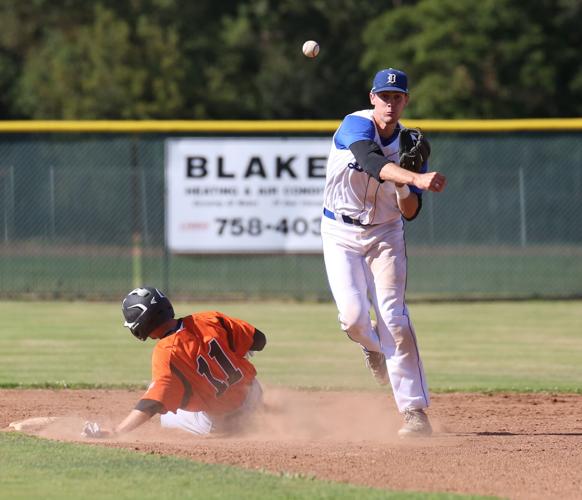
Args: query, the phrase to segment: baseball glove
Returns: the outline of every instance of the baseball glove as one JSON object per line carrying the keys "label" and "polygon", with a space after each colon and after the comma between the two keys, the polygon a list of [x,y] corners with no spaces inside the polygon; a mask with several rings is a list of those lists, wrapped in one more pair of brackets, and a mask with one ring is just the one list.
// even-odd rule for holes
{"label": "baseball glove", "polygon": [[403,168],[417,173],[421,170],[423,163],[427,160],[430,155],[430,145],[427,139],[425,138],[420,129],[413,129],[401,128],[399,139],[399,165]]}

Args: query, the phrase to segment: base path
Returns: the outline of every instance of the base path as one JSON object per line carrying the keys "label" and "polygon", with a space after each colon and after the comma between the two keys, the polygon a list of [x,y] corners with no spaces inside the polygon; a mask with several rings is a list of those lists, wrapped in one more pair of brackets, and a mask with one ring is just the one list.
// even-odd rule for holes
{"label": "base path", "polygon": [[[545,394],[434,394],[429,414],[435,430],[434,437],[402,441],[395,436],[401,421],[390,396],[383,392],[299,391],[274,387],[265,387],[267,410],[258,417],[249,431],[239,436],[196,437],[179,431],[160,429],[157,416],[138,430],[117,440],[91,440],[104,445],[179,456],[202,462],[227,464],[243,468],[302,474],[318,478],[386,489],[490,495],[514,499],[582,499],[582,395]],[[80,434],[84,420],[96,420],[105,425],[116,423],[128,413],[143,391],[97,390],[0,390],[0,429],[7,430],[11,422],[33,417],[60,417],[41,429],[28,432],[52,439],[81,442]]]}

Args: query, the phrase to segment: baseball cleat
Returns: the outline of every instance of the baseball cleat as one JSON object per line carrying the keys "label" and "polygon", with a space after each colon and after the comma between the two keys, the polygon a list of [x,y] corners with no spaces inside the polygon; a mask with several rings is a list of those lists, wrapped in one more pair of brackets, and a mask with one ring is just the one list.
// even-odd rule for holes
{"label": "baseball cleat", "polygon": [[379,385],[387,385],[389,381],[385,355],[383,353],[379,352],[370,351],[362,346],[362,352],[363,350],[366,365]]}
{"label": "baseball cleat", "polygon": [[404,425],[398,432],[398,436],[402,438],[417,437],[429,437],[432,433],[432,428],[427,415],[426,414],[423,409],[408,409],[403,412],[404,420]]}

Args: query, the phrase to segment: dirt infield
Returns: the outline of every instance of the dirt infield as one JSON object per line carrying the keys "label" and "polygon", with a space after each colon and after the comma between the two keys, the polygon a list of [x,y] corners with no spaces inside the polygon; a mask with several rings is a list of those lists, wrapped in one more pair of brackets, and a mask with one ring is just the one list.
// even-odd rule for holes
{"label": "dirt infield", "polygon": [[[216,436],[201,438],[180,432],[160,429],[156,418],[139,430],[117,441],[90,441],[145,452],[176,455],[204,462],[228,464],[251,469],[296,473],[319,478],[387,489],[491,495],[515,499],[582,499],[582,395],[522,394],[436,394],[429,412],[436,432],[432,438],[403,441],[394,436],[401,422],[391,398],[382,393],[307,392],[267,387],[265,393],[268,411],[258,416],[251,430],[244,435],[235,437]],[[0,429],[6,429],[10,422],[30,417],[61,417],[36,434],[47,438],[70,441],[82,441],[79,435],[84,420],[95,419],[104,424],[117,423],[133,406],[142,392],[109,390],[0,390]]]}

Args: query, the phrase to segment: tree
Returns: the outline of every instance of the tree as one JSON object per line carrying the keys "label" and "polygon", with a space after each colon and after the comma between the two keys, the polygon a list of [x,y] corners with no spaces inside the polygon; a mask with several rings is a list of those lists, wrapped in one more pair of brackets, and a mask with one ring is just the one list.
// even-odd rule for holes
{"label": "tree", "polygon": [[184,77],[177,34],[172,28],[164,29],[152,23],[146,14],[138,15],[133,26],[100,4],[95,4],[93,23],[74,27],[69,31],[57,29],[48,32],[42,46],[27,57],[20,83],[18,102],[22,110],[34,118],[55,118],[74,119],[171,117],[180,111],[183,105],[180,84]]}
{"label": "tree", "polygon": [[[360,57],[364,47],[361,33],[369,21],[386,9],[386,3],[381,0],[358,1],[354,0],[316,0],[306,3],[293,0],[250,0],[240,3],[235,15],[225,17],[220,32],[220,50],[217,54],[217,63],[208,69],[209,93],[208,98],[212,116],[219,118],[228,117],[228,113],[238,112],[237,117],[280,119],[285,118],[342,118],[346,113],[369,104],[367,97],[371,76],[359,69]],[[318,57],[311,60],[306,59],[301,52],[302,43],[308,39],[317,39],[322,49]]]}
{"label": "tree", "polygon": [[[408,72],[411,81],[412,97],[407,116],[427,118],[486,118],[576,116],[582,115],[582,67],[579,63],[579,49],[582,45],[582,0],[483,0],[476,2],[453,0],[313,0],[307,3],[290,0],[126,0],[3,0],[0,4],[0,112],[4,118],[103,119],[193,119],[339,119],[352,110],[369,106],[367,95],[375,71],[392,65]],[[306,59],[299,50],[306,39],[316,39],[323,49],[316,59]]]}
{"label": "tree", "polygon": [[495,118],[568,116],[579,115],[582,110],[582,72],[575,55],[582,43],[581,29],[582,19],[581,3],[573,0],[535,0],[526,4],[518,0],[483,0],[479,2],[460,2],[456,0],[422,0],[416,4],[389,11],[371,23],[365,33],[366,51],[361,67],[369,69],[391,65],[409,72],[413,96],[409,108],[410,117],[437,118]]}
{"label": "tree", "polygon": [[[355,108],[366,106],[370,75],[362,72],[358,63],[363,49],[361,33],[370,19],[388,8],[383,0],[315,0],[307,4],[290,0],[196,0],[103,0],[92,2],[75,0],[6,0],[4,11],[0,6],[0,20],[8,20],[18,27],[10,31],[27,34],[11,46],[3,45],[0,35],[0,90],[4,85],[11,97],[3,100],[8,115],[38,118],[204,118],[208,119],[265,118],[338,118]],[[300,51],[303,40],[316,38],[324,48],[317,60],[306,60]],[[4,48],[8,49],[8,58],[2,59]]]}

